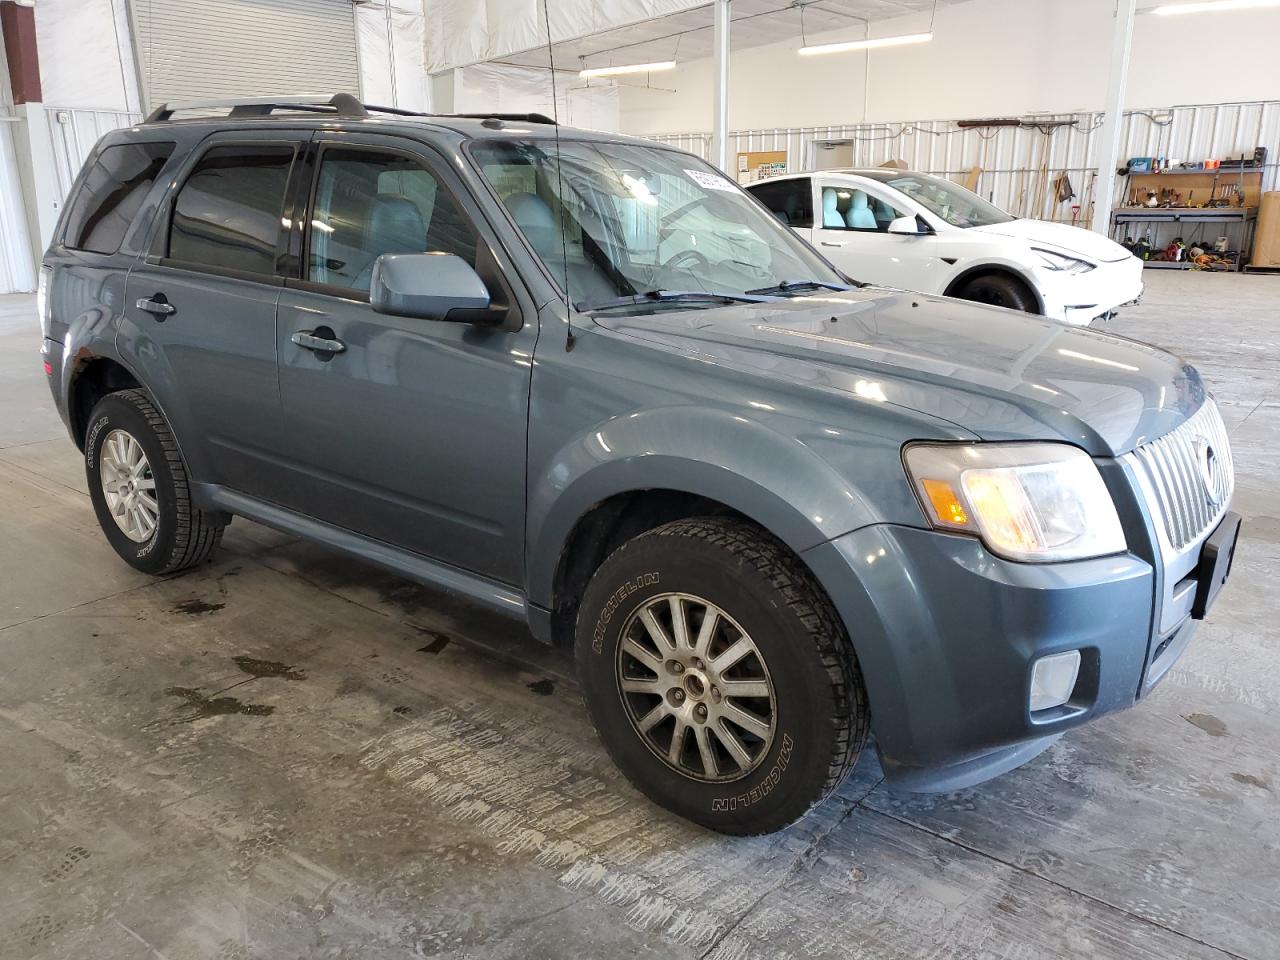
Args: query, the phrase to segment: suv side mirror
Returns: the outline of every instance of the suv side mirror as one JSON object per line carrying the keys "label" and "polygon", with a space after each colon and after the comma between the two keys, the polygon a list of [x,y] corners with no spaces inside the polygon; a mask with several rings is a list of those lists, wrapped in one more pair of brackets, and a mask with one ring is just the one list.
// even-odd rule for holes
{"label": "suv side mirror", "polygon": [[370,290],[370,304],[375,311],[383,314],[432,320],[450,320],[460,322],[494,322],[490,315],[490,295],[483,281],[468,263],[456,255],[440,253],[384,254],[376,259],[372,272]]}
{"label": "suv side mirror", "polygon": [[921,236],[933,233],[914,216],[904,216],[893,220],[887,228],[887,233],[898,235]]}

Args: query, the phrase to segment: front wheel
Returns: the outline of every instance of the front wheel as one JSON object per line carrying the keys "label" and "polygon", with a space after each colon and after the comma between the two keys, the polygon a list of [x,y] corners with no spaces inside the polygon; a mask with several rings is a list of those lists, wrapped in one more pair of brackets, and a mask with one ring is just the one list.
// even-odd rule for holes
{"label": "front wheel", "polygon": [[104,534],[117,553],[133,567],[149,574],[168,574],[197,564],[208,558],[220,540],[225,523],[220,515],[201,511],[193,505],[185,467],[175,439],[165,419],[143,391],[134,389],[108,394],[92,410],[85,439],[86,478],[93,506]]}
{"label": "front wheel", "polygon": [[1013,277],[1000,274],[988,274],[969,281],[957,294],[958,298],[1030,313],[1039,313],[1036,297],[1026,285]]}
{"label": "front wheel", "polygon": [[831,604],[796,558],[773,538],[744,522],[720,519],[690,519],[667,524],[624,544],[603,563],[590,582],[578,615],[576,659],[587,705],[603,743],[628,779],[655,802],[699,824],[729,834],[756,834],[777,830],[800,818],[838,786],[855,762],[866,739],[869,719],[862,682],[849,640]]}

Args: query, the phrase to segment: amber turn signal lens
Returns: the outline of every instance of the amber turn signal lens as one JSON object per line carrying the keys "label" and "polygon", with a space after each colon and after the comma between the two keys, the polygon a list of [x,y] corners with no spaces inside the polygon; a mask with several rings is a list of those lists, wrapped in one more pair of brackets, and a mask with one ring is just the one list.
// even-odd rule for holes
{"label": "amber turn signal lens", "polygon": [[940,522],[958,525],[968,525],[969,521],[959,496],[948,482],[924,478],[921,482],[937,518]]}

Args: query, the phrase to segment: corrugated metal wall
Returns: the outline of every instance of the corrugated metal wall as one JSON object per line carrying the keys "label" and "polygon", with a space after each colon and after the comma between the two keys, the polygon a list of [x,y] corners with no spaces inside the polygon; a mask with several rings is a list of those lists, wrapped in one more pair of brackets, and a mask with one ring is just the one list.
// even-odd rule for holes
{"label": "corrugated metal wall", "polygon": [[130,6],[147,105],[194,99],[261,96],[284,93],[360,92],[354,15],[351,0],[131,0]]}
{"label": "corrugated metal wall", "polygon": [[99,138],[112,130],[129,125],[141,119],[140,115],[119,111],[72,109],[48,107],[49,127],[56,164],[56,172],[62,196],[66,197],[85,160]]}
{"label": "corrugated metal wall", "polygon": [[[1093,160],[1102,114],[1082,113],[1030,118],[1044,127],[958,128],[954,121],[917,121],[731,132],[728,152],[786,150],[789,173],[809,168],[811,143],[829,141],[852,141],[854,166],[877,166],[893,159],[905,160],[912,169],[960,180],[975,166],[983,169],[976,190],[1015,215],[1071,222],[1073,204],[1081,204],[1081,224],[1087,226],[1094,185]],[[1121,157],[1164,156],[1176,161],[1249,155],[1257,145],[1269,148],[1263,190],[1275,190],[1280,179],[1280,101],[1250,103],[1182,106],[1127,113],[1123,127]],[[706,157],[710,151],[710,134],[659,135],[652,138]],[[1061,172],[1067,173],[1078,197],[1061,205],[1055,198],[1052,183]],[[1122,182],[1117,196],[1124,197],[1125,186]],[[1049,126],[1063,120],[1067,125]]]}

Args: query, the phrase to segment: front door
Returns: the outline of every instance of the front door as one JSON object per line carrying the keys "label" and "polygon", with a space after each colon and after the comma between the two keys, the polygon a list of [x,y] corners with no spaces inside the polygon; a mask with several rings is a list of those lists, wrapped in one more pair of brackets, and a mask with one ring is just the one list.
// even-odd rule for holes
{"label": "front door", "polygon": [[284,280],[276,274],[277,256],[283,247],[282,210],[291,167],[309,133],[270,132],[217,135],[207,140],[178,175],[174,194],[157,218],[149,246],[150,255],[136,265],[127,281],[121,351],[138,365],[174,429],[194,477],[270,500],[280,501],[289,485],[289,472],[278,456],[283,443],[283,423],[276,369],[275,311]]}
{"label": "front door", "polygon": [[[493,267],[496,240],[458,178],[427,148],[395,137],[333,134],[313,146],[310,192],[297,206],[301,245],[294,279],[288,280],[279,304],[277,346],[288,455],[300,469],[290,501],[312,517],[513,585],[522,582],[527,418],[536,321],[530,308],[500,329],[377,314],[368,303],[372,267],[381,254],[438,251],[453,253],[476,265],[494,297],[512,301],[512,289]],[[337,353],[297,344],[297,333],[342,344]]]}
{"label": "front door", "polygon": [[846,273],[859,281],[916,291],[935,292],[930,285],[936,240],[932,235],[911,236],[888,233],[888,226],[897,218],[915,216],[908,211],[899,209],[890,199],[871,188],[832,178],[814,177],[815,222],[813,242],[821,252]]}

